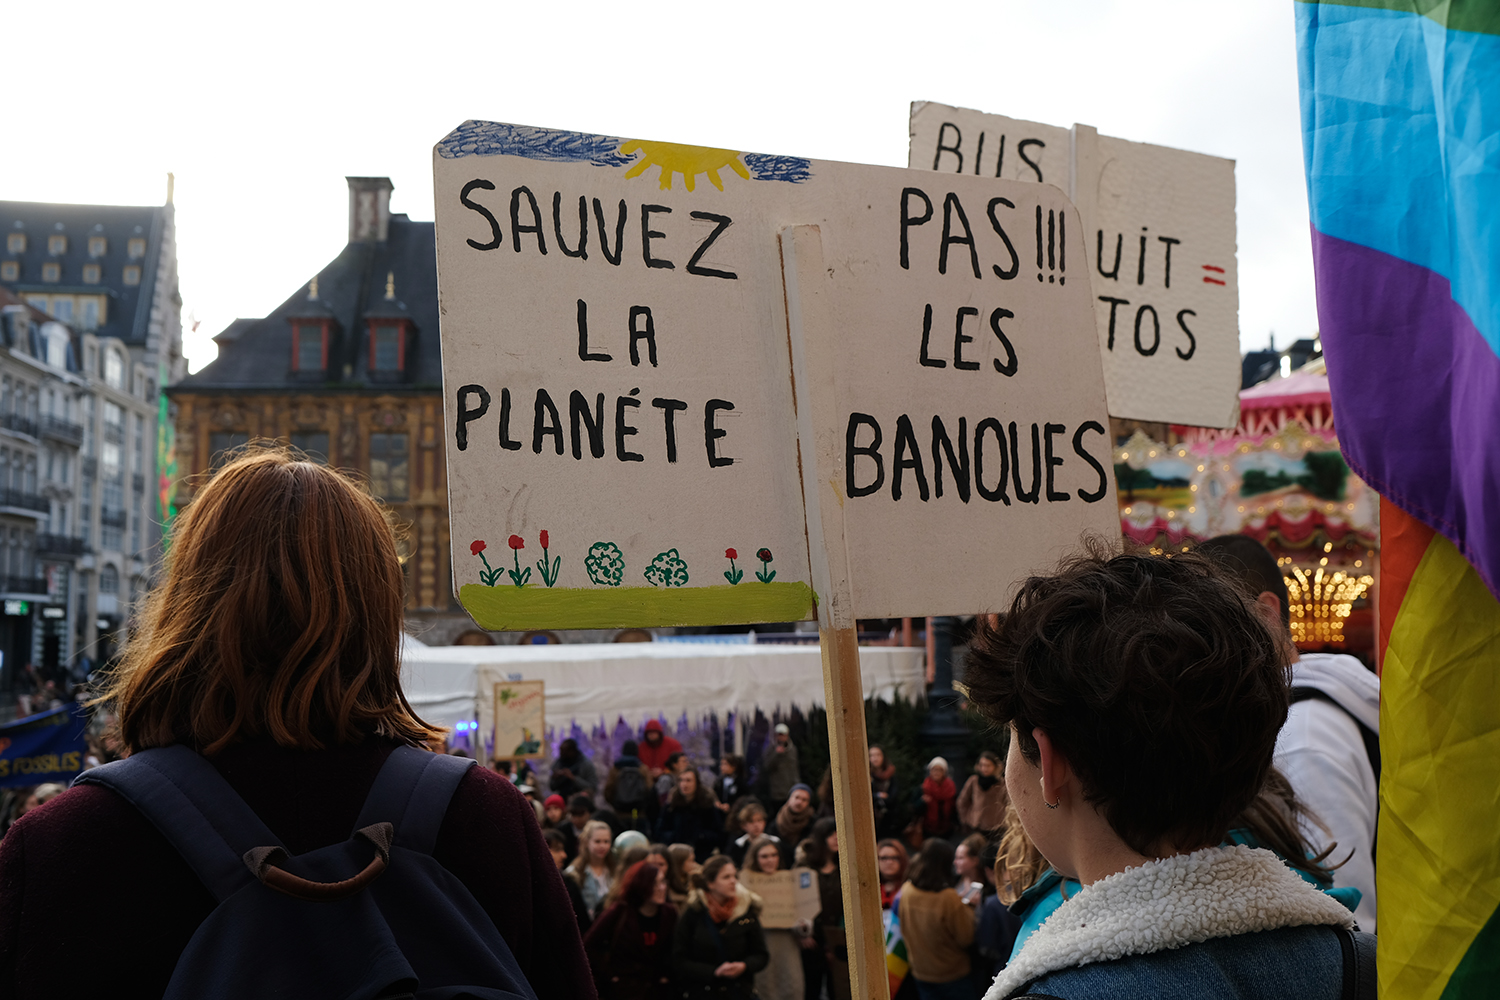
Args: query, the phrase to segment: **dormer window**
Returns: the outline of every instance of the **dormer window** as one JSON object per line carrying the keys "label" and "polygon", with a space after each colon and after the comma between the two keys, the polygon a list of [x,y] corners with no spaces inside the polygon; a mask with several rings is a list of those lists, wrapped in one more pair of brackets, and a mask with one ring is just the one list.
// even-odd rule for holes
{"label": "dormer window", "polygon": [[138,266],[126,266],[123,270],[123,283],[128,286],[136,286],[140,284],[141,278],[141,268]]}
{"label": "dormer window", "polygon": [[146,241],[142,238],[131,238],[127,244],[127,253],[129,258],[133,260],[142,258],[145,254]]}
{"label": "dormer window", "polygon": [[107,239],[102,236],[90,236],[88,242],[88,250],[90,257],[97,258],[105,255],[107,251]]}
{"label": "dormer window", "polygon": [[7,252],[14,254],[25,253],[27,242],[26,234],[22,232],[14,232],[7,234],[6,246]]}
{"label": "dormer window", "polygon": [[372,372],[398,372],[404,370],[405,339],[405,325],[402,320],[371,320],[371,349],[369,366]]}
{"label": "dormer window", "polygon": [[42,269],[42,281],[50,283],[59,282],[61,274],[60,265],[54,262],[48,262],[43,264]]}
{"label": "dormer window", "polygon": [[51,235],[48,239],[48,253],[54,256],[65,254],[67,251],[68,240],[66,235]]}
{"label": "dormer window", "polygon": [[0,280],[11,282],[18,281],[20,272],[19,262],[15,261],[0,262]]}
{"label": "dormer window", "polygon": [[84,284],[99,284],[101,277],[101,270],[100,265],[92,263],[84,265],[82,272],[82,276]]}
{"label": "dormer window", "polygon": [[294,370],[302,372],[327,370],[327,323],[321,319],[296,320],[293,325],[293,352]]}

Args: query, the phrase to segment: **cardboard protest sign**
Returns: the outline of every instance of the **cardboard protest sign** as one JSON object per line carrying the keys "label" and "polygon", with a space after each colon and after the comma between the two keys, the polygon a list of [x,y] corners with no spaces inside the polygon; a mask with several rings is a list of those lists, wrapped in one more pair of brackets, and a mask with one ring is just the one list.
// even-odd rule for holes
{"label": "cardboard protest sign", "polygon": [[1234,427],[1238,418],[1239,359],[1234,160],[1100,135],[1087,125],[1067,129],[933,103],[915,102],[911,110],[909,165],[914,168],[1052,184],[1069,193],[1083,218],[1086,259],[1075,259],[1069,276],[1090,278],[1111,415],[1119,417],[1213,427]]}
{"label": "cardboard protest sign", "polygon": [[[1107,421],[1087,283],[1066,281],[1065,261],[1083,259],[1082,229],[1067,199],[1050,187],[469,121],[437,145],[434,159],[454,573],[460,601],[482,627],[497,629],[709,624],[801,620],[815,615],[805,509],[812,444],[799,439],[798,406],[832,405],[820,430],[841,442],[827,476],[848,507],[849,567],[858,617],[921,615],[997,604],[1014,577],[1052,561],[1084,532],[1115,530]],[[796,333],[820,343],[829,393],[816,400],[793,387],[780,234],[805,223],[822,234],[819,288],[828,318]]]}
{"label": "cardboard protest sign", "polygon": [[545,689],[544,680],[499,682],[494,685],[494,731],[493,738],[494,760],[512,760],[545,756],[544,744],[545,726]]}
{"label": "cardboard protest sign", "polygon": [[810,868],[800,867],[768,874],[746,868],[739,873],[739,878],[750,891],[760,896],[763,904],[760,919],[762,927],[774,929],[791,929],[801,922],[814,920],[821,913],[821,902],[816,874]]}

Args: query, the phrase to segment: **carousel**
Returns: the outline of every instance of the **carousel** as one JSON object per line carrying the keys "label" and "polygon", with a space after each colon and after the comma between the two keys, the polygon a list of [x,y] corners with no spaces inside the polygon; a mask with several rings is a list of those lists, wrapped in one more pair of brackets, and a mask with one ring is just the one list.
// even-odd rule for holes
{"label": "carousel", "polygon": [[1189,550],[1198,543],[1222,534],[1243,533],[1260,540],[1278,559],[1289,590],[1293,639],[1302,650],[1348,652],[1373,663],[1375,639],[1375,585],[1378,574],[1378,494],[1350,472],[1337,442],[1325,363],[1318,359],[1291,374],[1241,391],[1238,426],[1228,430],[1160,425],[1136,425],[1114,454],[1122,529],[1128,548],[1157,554]]}

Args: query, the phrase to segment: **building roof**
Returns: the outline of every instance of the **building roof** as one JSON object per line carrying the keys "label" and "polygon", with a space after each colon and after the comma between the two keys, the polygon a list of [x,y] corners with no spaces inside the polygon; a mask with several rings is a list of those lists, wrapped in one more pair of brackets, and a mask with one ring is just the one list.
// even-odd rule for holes
{"label": "building roof", "polygon": [[[58,204],[23,202],[0,202],[0,261],[20,262],[20,278],[3,286],[17,293],[82,294],[106,294],[105,322],[93,332],[100,336],[116,337],[131,345],[146,346],[163,235],[170,206],[141,207]],[[10,253],[3,236],[18,232],[27,234],[27,247],[22,253]],[[91,262],[101,265],[101,279],[98,285],[84,284],[83,267]],[[108,245],[104,256],[90,257],[88,242],[90,236],[105,236]],[[43,263],[61,263],[61,279],[55,283],[42,281]],[[67,235],[67,251],[57,256],[48,251],[48,236]],[[128,255],[128,242],[135,237],[147,240],[144,256],[132,260]],[[125,285],[124,270],[127,265],[139,265],[142,271],[139,285]]]}
{"label": "building roof", "polygon": [[[216,360],[178,382],[172,392],[260,389],[292,389],[404,391],[440,391],[442,379],[438,321],[434,223],[412,221],[403,214],[391,214],[386,240],[353,241],[316,275],[317,298],[310,297],[312,277],[266,317],[258,320],[237,319],[215,338],[220,352]],[[369,371],[369,319],[395,315],[406,317],[414,328],[406,353],[406,368],[399,380]],[[292,371],[293,318],[325,314],[333,320],[326,379],[309,382],[306,375]],[[386,299],[388,276],[393,284],[394,299]]]}

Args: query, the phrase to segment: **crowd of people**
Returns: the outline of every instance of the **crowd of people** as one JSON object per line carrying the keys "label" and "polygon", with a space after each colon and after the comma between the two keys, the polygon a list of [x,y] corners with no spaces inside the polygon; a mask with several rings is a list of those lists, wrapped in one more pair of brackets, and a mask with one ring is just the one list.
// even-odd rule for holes
{"label": "crowd of people", "polygon": [[[297,949],[315,956],[318,976],[343,976],[337,996],[526,985],[540,1000],[711,996],[851,1000],[839,837],[826,774],[814,792],[784,724],[754,775],[737,756],[696,762],[654,721],[606,767],[564,740],[543,789],[523,765],[485,768],[438,753],[445,733],[414,715],[399,686],[400,570],[388,521],[367,494],[333,471],[271,451],[230,462],[178,521],[167,582],[146,599],[143,630],[102,693],[118,718],[111,745],[123,758],[86,773],[74,789],[31,788],[0,843],[0,995],[163,996],[191,952],[210,956],[194,973],[293,996]],[[1005,754],[983,752],[968,775],[933,757],[918,788],[904,791],[880,746],[868,754],[887,945],[905,961],[897,998],[1162,997],[1372,996],[1373,890],[1358,884],[1373,867],[1373,791],[1379,751],[1360,746],[1365,706],[1326,688],[1332,676],[1356,696],[1370,693],[1351,661],[1299,660],[1287,628],[1287,598],[1273,559],[1253,542],[1234,539],[1187,557],[1080,555],[1049,576],[1024,580],[1007,612],[978,630],[964,676],[972,706],[995,723]],[[744,883],[796,866],[815,876],[821,911],[790,926],[766,926],[761,899]],[[83,897],[130,918],[83,950],[57,930]],[[392,942],[385,962],[353,962],[330,934]],[[235,923],[231,902],[268,899],[292,920]],[[334,922],[282,899],[330,900],[370,892]],[[237,825],[260,846],[230,852]],[[416,924],[403,885],[428,901]],[[193,796],[206,791],[223,809],[210,815]],[[1296,683],[1325,696],[1296,698]]]}

